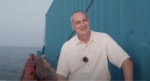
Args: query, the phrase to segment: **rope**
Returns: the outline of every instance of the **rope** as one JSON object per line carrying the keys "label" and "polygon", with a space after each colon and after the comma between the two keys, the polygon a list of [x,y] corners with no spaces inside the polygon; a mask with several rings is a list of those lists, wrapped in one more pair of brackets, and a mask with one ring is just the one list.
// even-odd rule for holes
{"label": "rope", "polygon": [[[59,54],[56,58],[52,65],[51,66],[45,74],[44,77],[39,78],[41,79],[40,80],[44,79],[45,76],[46,77],[48,73],[56,61],[60,55],[60,52]],[[94,0],[92,0],[85,12],[86,13],[90,7]],[[76,31],[74,30],[70,36],[68,40],[70,40],[70,39],[74,33]]]}

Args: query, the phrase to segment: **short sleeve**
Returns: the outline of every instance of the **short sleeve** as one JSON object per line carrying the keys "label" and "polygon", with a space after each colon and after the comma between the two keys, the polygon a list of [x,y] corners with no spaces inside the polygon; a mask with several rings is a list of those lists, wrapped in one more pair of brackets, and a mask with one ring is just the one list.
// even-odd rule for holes
{"label": "short sleeve", "polygon": [[67,76],[69,72],[69,69],[68,64],[69,66],[68,61],[68,57],[64,48],[64,45],[61,50],[61,51],[59,59],[56,73],[64,76],[64,77],[68,77]]}
{"label": "short sleeve", "polygon": [[118,67],[118,68],[122,68],[121,67],[125,59],[130,58],[130,57],[118,44],[108,35],[107,34],[107,38],[108,36],[106,44],[107,55],[111,63]]}

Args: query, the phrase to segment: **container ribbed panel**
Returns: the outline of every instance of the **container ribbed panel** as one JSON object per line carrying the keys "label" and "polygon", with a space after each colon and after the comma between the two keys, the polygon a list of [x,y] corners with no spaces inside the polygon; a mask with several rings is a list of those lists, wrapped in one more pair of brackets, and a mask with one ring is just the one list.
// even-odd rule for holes
{"label": "container ribbed panel", "polygon": [[[134,79],[137,80],[145,80],[150,81],[150,29],[150,0],[94,0],[93,4],[92,4],[87,13],[87,15],[89,18],[91,22],[91,30],[95,31],[104,32],[110,35],[126,52],[130,55],[134,65]],[[72,32],[73,31],[71,26],[70,17],[72,13],[78,10],[83,11],[85,11],[89,4],[90,4],[91,0],[54,0],[46,15],[46,25],[45,54],[45,58],[51,63],[52,63],[60,52],[61,50],[62,45],[67,41]],[[112,79],[113,80],[119,80],[123,79],[123,73],[121,68],[120,70],[109,62],[109,68],[111,73]],[[55,64],[55,67],[57,67],[58,60]]]}

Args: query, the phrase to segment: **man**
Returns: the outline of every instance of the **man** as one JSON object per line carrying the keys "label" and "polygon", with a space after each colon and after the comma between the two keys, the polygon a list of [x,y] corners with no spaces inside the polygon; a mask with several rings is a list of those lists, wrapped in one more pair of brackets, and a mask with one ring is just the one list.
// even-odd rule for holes
{"label": "man", "polygon": [[118,67],[123,69],[125,80],[133,80],[133,64],[128,55],[110,36],[104,33],[96,32],[90,30],[90,22],[87,16],[84,12],[80,11],[77,11],[73,13],[71,17],[72,26],[73,30],[75,30],[77,34],[77,35],[72,38],[68,41],[62,46],[61,52],[58,64],[57,71],[58,76],[57,77],[58,81],[63,81],[61,80],[67,81],[67,79],[66,79],[69,73],[70,73],[69,78],[69,80],[85,80],[96,81],[107,80],[109,81],[111,78],[110,73],[108,67],[108,61],[107,57],[109,58],[110,62],[117,66]]}

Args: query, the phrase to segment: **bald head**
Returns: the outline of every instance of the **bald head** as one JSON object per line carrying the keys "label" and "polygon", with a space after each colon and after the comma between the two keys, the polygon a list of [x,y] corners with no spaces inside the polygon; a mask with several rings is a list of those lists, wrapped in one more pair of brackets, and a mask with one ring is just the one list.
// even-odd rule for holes
{"label": "bald head", "polygon": [[86,13],[82,11],[77,11],[73,13],[70,18],[71,23],[72,23],[74,15],[77,13],[82,13],[87,17]]}

